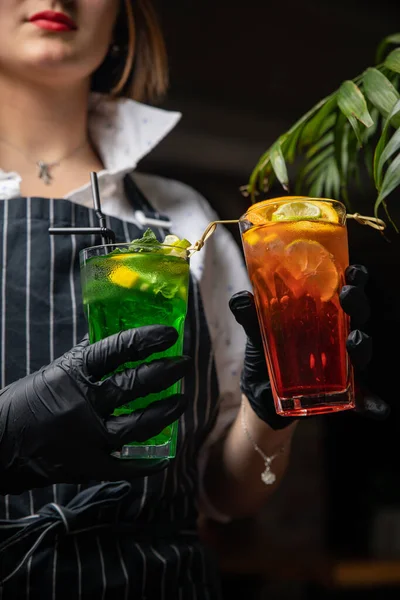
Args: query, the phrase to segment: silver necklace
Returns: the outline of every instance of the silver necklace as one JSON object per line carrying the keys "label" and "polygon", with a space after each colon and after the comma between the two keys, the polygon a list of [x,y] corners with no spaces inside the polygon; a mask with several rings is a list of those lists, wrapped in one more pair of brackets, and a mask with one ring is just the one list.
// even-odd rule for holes
{"label": "silver necklace", "polygon": [[262,458],[264,460],[265,468],[261,475],[262,482],[266,485],[272,485],[276,480],[276,475],[272,471],[271,467],[271,463],[281,454],[285,453],[285,448],[283,445],[273,456],[267,456],[260,448],[252,437],[249,431],[247,426],[247,422],[245,414],[245,404],[242,400],[241,411],[241,422],[243,430],[248,440],[255,450]]}
{"label": "silver necklace", "polygon": [[42,160],[34,161],[28,156],[19,148],[5,139],[0,137],[0,140],[5,144],[14,149],[18,152],[28,161],[35,164],[38,169],[38,178],[42,180],[46,185],[50,185],[54,178],[51,171],[55,167],[59,166],[61,162],[65,160],[75,154],[80,150],[87,144],[86,138],[85,141],[75,148],[69,153],[56,161],[51,162],[47,162]]}

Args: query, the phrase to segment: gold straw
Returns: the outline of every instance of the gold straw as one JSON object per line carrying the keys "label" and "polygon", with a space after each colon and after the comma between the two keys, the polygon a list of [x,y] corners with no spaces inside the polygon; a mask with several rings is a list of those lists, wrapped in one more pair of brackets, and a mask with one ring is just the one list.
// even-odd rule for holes
{"label": "gold straw", "polygon": [[[196,252],[201,250],[205,244],[205,243],[214,232],[218,224],[232,224],[239,223],[240,219],[235,219],[233,220],[218,220],[209,223],[203,233],[200,239],[197,241],[187,249],[190,257]],[[369,226],[377,230],[382,231],[386,228],[386,223],[382,220],[378,218],[365,216],[358,213],[347,214],[347,219],[353,219],[360,224]]]}
{"label": "gold straw", "polygon": [[239,223],[239,219],[233,220],[221,220],[210,222],[206,228],[200,239],[187,249],[190,257],[193,253],[202,249],[204,245],[207,240],[214,232],[218,224],[230,224]]}
{"label": "gold straw", "polygon": [[386,227],[386,223],[382,220],[378,218],[365,216],[361,215],[358,212],[353,214],[347,214],[347,219],[353,219],[357,222],[362,225],[367,225],[380,231],[383,231]]}

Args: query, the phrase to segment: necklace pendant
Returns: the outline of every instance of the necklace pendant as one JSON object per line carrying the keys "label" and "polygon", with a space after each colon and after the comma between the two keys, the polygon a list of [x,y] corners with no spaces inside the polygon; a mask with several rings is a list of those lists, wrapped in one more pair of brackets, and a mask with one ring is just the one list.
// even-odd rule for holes
{"label": "necklace pendant", "polygon": [[51,165],[42,161],[38,161],[37,165],[39,169],[38,177],[47,185],[51,184],[53,178],[50,172]]}
{"label": "necklace pendant", "polygon": [[265,469],[261,475],[261,479],[265,485],[271,485],[276,481],[276,477],[274,473],[271,471],[270,464],[266,462],[265,465]]}

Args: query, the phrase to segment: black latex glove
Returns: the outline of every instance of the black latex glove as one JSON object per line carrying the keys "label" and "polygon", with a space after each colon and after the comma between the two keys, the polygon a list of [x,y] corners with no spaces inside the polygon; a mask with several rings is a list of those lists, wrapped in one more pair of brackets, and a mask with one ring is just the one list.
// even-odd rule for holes
{"label": "black latex glove", "polygon": [[13,383],[0,391],[0,493],[19,493],[24,490],[56,483],[80,483],[91,480],[128,480],[150,474],[167,466],[169,460],[123,460],[112,457],[110,453],[126,443],[146,440],[159,433],[181,415],[187,404],[184,396],[176,395],[154,403],[147,408],[128,415],[111,416],[115,408],[148,394],[165,389],[186,375],[191,361],[186,357],[158,359],[104,378],[126,362],[142,360],[157,352],[164,351],[177,341],[178,334],[174,328],[157,325],[128,330],[89,345],[87,338],[49,365],[32,374]]}
{"label": "black latex glove", "polygon": [[[276,430],[286,427],[295,420],[290,417],[284,417],[276,413],[265,358],[253,295],[247,291],[236,293],[231,299],[229,305],[237,322],[242,325],[247,336],[247,340],[244,365],[241,378],[241,388],[256,414],[264,421]],[[364,291],[368,276],[366,268],[361,265],[350,265],[345,272],[346,283],[339,295],[340,302],[346,313],[350,315],[352,328],[357,327],[351,331],[346,344],[350,359],[355,368],[356,373],[365,369],[372,357],[372,339],[358,328],[368,320],[370,313],[369,303]],[[356,411],[367,416],[378,419],[386,418],[390,411],[388,405],[382,400],[363,388],[357,398]]]}

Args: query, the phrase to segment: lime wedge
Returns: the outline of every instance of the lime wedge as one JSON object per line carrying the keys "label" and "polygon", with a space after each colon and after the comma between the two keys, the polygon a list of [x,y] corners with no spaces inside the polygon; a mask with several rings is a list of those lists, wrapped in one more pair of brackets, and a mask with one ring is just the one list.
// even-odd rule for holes
{"label": "lime wedge", "polygon": [[175,235],[169,234],[170,235],[166,235],[164,241],[163,240],[163,245],[167,245],[172,246],[177,244],[178,242],[179,244],[180,239],[179,237]]}
{"label": "lime wedge", "polygon": [[310,202],[296,201],[298,202],[288,202],[279,207],[271,216],[272,221],[294,221],[312,219],[321,219],[322,213],[318,205]]}
{"label": "lime wedge", "polygon": [[182,239],[178,238],[178,236],[170,234],[170,235],[165,236],[165,238],[162,244],[166,246],[170,246],[185,249],[191,246],[190,242],[186,239],[184,238]]}
{"label": "lime wedge", "polygon": [[161,246],[163,253],[169,255],[183,258],[187,257],[186,249],[191,246],[190,242],[186,238],[181,239],[177,236],[172,234],[168,234],[165,238]]}

